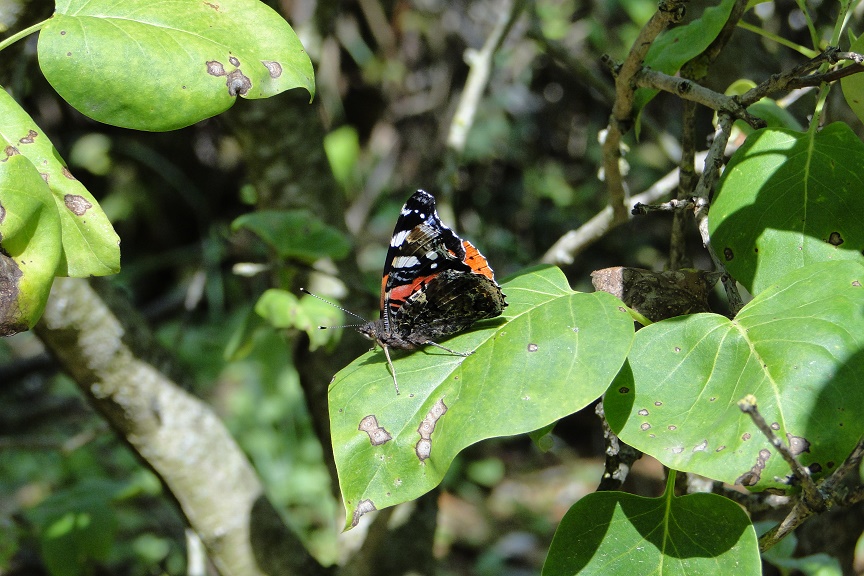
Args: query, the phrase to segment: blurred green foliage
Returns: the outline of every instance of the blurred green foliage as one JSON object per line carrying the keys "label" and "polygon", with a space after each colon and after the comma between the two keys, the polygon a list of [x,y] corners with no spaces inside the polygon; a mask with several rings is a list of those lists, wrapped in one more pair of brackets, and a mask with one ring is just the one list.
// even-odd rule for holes
{"label": "blurred green foliage", "polygon": [[[169,134],[135,133],[93,123],[70,109],[39,74],[33,49],[21,41],[2,53],[0,81],[45,130],[78,177],[97,198],[122,240],[122,271],[110,281],[136,305],[188,373],[191,391],[214,406],[261,476],[269,496],[324,564],[337,561],[346,549],[337,536],[343,523],[290,354],[303,333],[320,346],[334,333],[313,328],[342,323],[324,303],[296,297],[296,280],[313,270],[336,277],[352,263],[361,276],[351,279],[349,308],[370,317],[375,314],[382,265],[399,207],[416,187],[440,194],[447,221],[481,248],[501,279],[535,262],[562,235],[586,221],[606,205],[605,189],[597,177],[600,155],[599,134],[609,120],[611,75],[599,62],[601,53],[620,60],[656,7],[655,0],[599,2],[540,0],[515,28],[497,54],[490,82],[453,182],[440,183],[447,126],[468,71],[464,52],[479,49],[500,11],[493,2],[455,3],[436,0],[408,5],[379,3],[384,19],[376,21],[354,4],[320,3],[321,20],[300,9],[287,15],[316,65],[318,90],[314,105],[297,111],[312,121],[321,118],[329,135],[323,142],[307,142],[309,154],[325,151],[335,182],[333,196],[354,202],[344,219],[304,213],[329,239],[325,250],[293,252],[284,237],[305,234],[303,226],[236,226],[263,196],[244,166],[246,147],[269,148],[286,129],[273,124],[268,140],[241,143],[236,134],[237,111]],[[85,574],[99,569],[136,576],[186,573],[185,523],[158,481],[84,403],[73,383],[54,373],[31,335],[0,340],[0,437],[0,573],[9,565],[25,573],[52,566],[55,574]],[[544,453],[525,439],[489,440],[459,455],[445,478],[436,548],[444,574],[536,574],[558,521],[571,503],[596,484],[602,447],[591,407],[559,424],[554,435],[543,436]],[[596,243],[565,270],[574,289],[590,290],[589,271],[617,264],[662,268],[668,245],[668,218],[639,219]],[[641,140],[627,137],[630,193],[639,193],[675,167],[680,122],[678,101],[662,94],[645,108]],[[721,92],[739,79],[757,81],[800,62],[797,53],[740,30],[708,79]],[[18,31],[46,16],[49,4],[33,0],[0,0],[0,30]],[[789,7],[767,3],[748,17],[786,38],[807,45],[809,32],[790,23]],[[273,171],[286,196],[302,200],[305,193],[275,159],[261,171]],[[784,112],[803,124],[814,97],[810,93]],[[706,142],[712,133],[710,112],[699,111],[696,141]],[[555,55],[554,46],[586,67],[580,72]],[[861,130],[847,109],[834,106],[831,113]],[[270,310],[261,296],[272,288],[282,289]],[[235,275],[237,265],[260,265],[258,274]],[[695,237],[693,256],[700,267],[709,267]],[[645,493],[655,487],[648,472],[641,479]],[[833,9],[824,2],[813,8],[818,17]],[[53,564],[61,553],[79,561]]]}

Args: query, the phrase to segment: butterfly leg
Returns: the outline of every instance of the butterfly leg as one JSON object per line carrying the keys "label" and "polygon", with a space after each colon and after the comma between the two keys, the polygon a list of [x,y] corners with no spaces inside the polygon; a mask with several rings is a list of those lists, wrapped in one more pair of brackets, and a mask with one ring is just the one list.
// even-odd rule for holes
{"label": "butterfly leg", "polygon": [[434,342],[430,341],[426,341],[424,344],[432,345],[438,348],[442,349],[451,353],[455,355],[466,357],[474,353],[474,351],[464,352],[460,352],[456,351]]}
{"label": "butterfly leg", "polygon": [[393,366],[389,353],[389,347],[386,345],[382,345],[388,365],[390,369],[392,376],[397,396],[400,394],[396,376],[395,368]]}

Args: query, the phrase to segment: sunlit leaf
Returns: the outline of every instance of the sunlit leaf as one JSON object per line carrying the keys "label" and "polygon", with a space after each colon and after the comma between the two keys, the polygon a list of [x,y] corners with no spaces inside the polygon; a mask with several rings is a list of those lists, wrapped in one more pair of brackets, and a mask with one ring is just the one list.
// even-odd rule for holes
{"label": "sunlit leaf", "polygon": [[61,231],[60,218],[48,186],[28,159],[18,153],[14,147],[7,145],[6,150],[0,157],[0,335],[5,336],[31,328],[41,316],[61,258]]}
{"label": "sunlit leaf", "polygon": [[793,268],[820,261],[848,259],[864,263],[864,227],[860,224],[864,209],[864,178],[859,167],[864,165],[864,145],[846,124],[834,123],[815,133],[803,133],[780,129],[764,129],[753,133],[732,157],[720,181],[709,215],[709,228],[713,247],[733,276],[756,295]]}
{"label": "sunlit leaf", "polygon": [[432,489],[440,482],[455,456],[464,448],[485,438],[531,432],[587,406],[602,393],[622,364],[632,340],[633,322],[622,303],[607,293],[574,293],[558,268],[547,268],[521,274],[501,286],[509,304],[502,317],[479,322],[472,330],[446,340],[446,345],[455,350],[476,351],[468,357],[456,356],[430,346],[410,353],[392,351],[401,392],[398,396],[381,350],[363,355],[336,375],[329,391],[331,432],[348,525],[357,522],[363,513],[411,500]]}
{"label": "sunlit leaf", "polygon": [[734,320],[708,313],[669,319],[648,326],[637,332],[629,359],[603,399],[607,420],[623,441],[655,457],[668,467],[759,490],[771,489],[788,490],[795,488],[785,481],[790,468],[736,402],[748,395],[755,395],[760,413],[816,479],[833,471],[846,457],[864,432],[864,389],[860,385],[860,376],[864,371],[864,267],[854,261],[818,263],[792,272],[746,305]]}
{"label": "sunlit leaf", "polygon": [[314,83],[311,62],[295,33],[282,17],[258,0],[215,0],[196,2],[185,0],[123,0],[57,0],[55,14],[39,34],[38,53],[40,65],[48,81],[66,101],[83,113],[101,122],[128,128],[157,131],[176,129],[223,112],[233,104],[237,95],[249,98],[265,98],[292,88],[301,87],[314,94]]}
{"label": "sunlit leaf", "polygon": [[47,136],[5,90],[0,89],[0,141],[7,150],[12,147],[32,164],[36,173],[50,188],[58,217],[62,228],[62,244],[61,261],[55,275],[79,277],[102,276],[117,273],[120,268],[119,239],[107,217],[93,196],[70,172]]}

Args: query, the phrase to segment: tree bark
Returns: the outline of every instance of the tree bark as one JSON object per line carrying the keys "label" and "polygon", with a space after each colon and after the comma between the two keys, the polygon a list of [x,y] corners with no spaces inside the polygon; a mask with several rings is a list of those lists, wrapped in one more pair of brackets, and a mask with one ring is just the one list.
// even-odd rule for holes
{"label": "tree bark", "polygon": [[34,330],[77,384],[85,396],[135,452],[160,478],[205,546],[209,557],[224,576],[293,575],[314,575],[328,573],[307,552],[298,538],[288,529],[264,494],[262,485],[251,465],[219,419],[205,403],[184,390],[158,366],[170,358],[155,345],[151,333],[131,310],[113,310],[85,279],[56,278],[44,315]]}

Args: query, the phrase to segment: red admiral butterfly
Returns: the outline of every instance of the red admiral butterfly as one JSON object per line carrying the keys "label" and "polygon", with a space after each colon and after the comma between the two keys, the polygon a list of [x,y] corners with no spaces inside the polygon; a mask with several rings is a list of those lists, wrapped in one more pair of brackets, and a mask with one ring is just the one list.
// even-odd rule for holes
{"label": "red admiral butterfly", "polygon": [[412,350],[425,345],[432,345],[462,356],[472,354],[457,352],[432,341],[468,329],[475,321],[499,316],[507,303],[485,258],[471,243],[460,238],[439,219],[434,197],[423,190],[417,190],[406,202],[397,221],[386,258],[382,281],[379,319],[357,327],[360,333],[382,346],[398,393],[399,389],[388,348]]}

